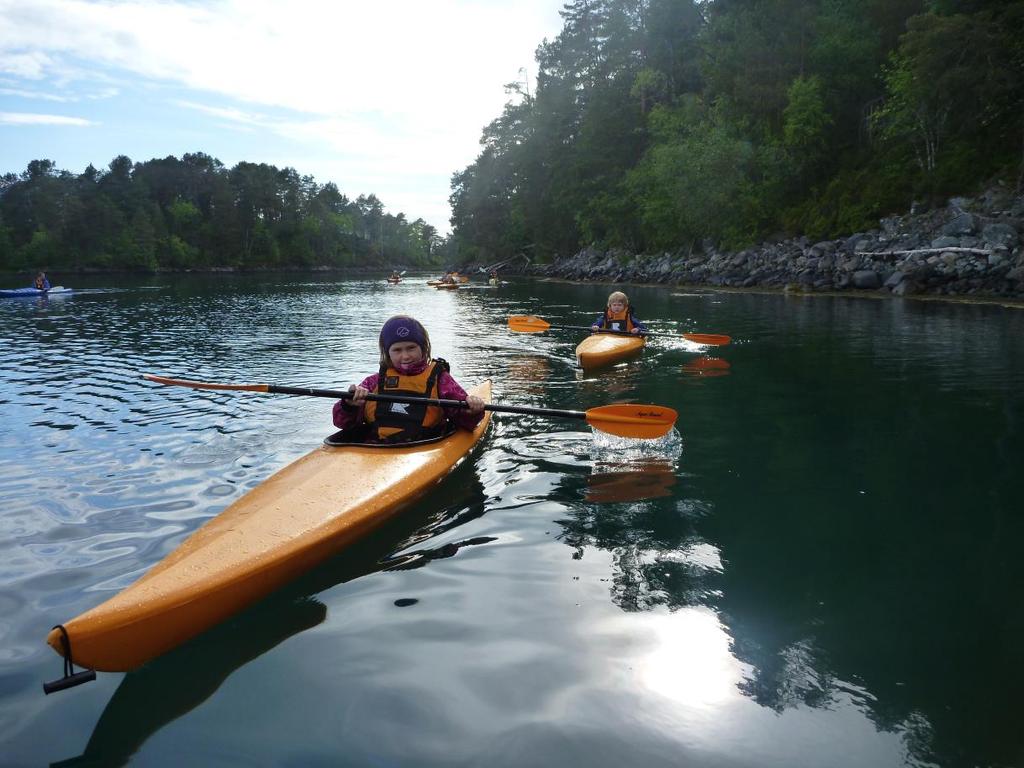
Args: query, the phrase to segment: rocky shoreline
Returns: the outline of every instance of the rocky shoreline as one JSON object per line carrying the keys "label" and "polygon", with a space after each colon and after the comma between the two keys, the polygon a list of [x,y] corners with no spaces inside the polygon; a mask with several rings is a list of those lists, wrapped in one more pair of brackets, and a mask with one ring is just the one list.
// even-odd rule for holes
{"label": "rocky shoreline", "polygon": [[719,251],[707,242],[701,252],[665,252],[654,254],[632,254],[624,251],[589,248],[550,264],[526,268],[527,274],[583,281],[628,282],[812,292],[851,291],[900,296],[934,296],[1024,300],[1024,250],[1020,241],[1024,228],[1024,197],[994,190],[975,199],[953,198],[944,208],[881,219],[879,229],[856,233],[844,238],[811,243],[803,237],[767,243],[739,251]]}

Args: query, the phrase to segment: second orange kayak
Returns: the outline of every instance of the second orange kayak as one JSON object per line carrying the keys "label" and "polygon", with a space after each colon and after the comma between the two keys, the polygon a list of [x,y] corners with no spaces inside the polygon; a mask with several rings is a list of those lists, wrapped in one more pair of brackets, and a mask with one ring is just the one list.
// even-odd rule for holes
{"label": "second orange kayak", "polygon": [[576,348],[575,352],[579,366],[585,370],[598,368],[610,365],[639,353],[645,345],[645,339],[641,336],[629,336],[605,333],[594,333],[583,340]]}

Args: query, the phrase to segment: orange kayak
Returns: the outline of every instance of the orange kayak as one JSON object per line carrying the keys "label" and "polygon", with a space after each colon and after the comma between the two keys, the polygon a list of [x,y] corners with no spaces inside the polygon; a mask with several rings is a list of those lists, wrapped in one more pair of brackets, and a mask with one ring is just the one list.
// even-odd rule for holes
{"label": "orange kayak", "polygon": [[454,290],[459,288],[459,284],[455,283],[441,283],[434,286],[439,290]]}
{"label": "orange kayak", "polygon": [[[277,472],[205,524],[137,581],[112,598],[65,623],[75,664],[100,671],[128,671],[175,647],[257,601],[365,535],[442,480],[463,459],[484,434],[492,413],[487,412],[473,433],[461,429],[440,441],[398,448],[323,445]],[[62,655],[61,632],[52,629],[46,641]],[[489,380],[470,391],[489,402],[491,386]]]}
{"label": "orange kayak", "polygon": [[575,352],[579,366],[585,370],[608,366],[640,352],[646,343],[643,336],[629,336],[605,333],[594,333],[583,340],[576,348]]}

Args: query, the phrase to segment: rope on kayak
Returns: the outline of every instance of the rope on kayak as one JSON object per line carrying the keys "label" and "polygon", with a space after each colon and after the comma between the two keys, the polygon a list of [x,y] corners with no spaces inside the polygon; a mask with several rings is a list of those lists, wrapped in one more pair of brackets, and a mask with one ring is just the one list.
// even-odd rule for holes
{"label": "rope on kayak", "polygon": [[59,624],[53,627],[61,632],[61,642],[63,658],[63,677],[57,680],[43,683],[44,694],[48,694],[95,680],[96,674],[94,670],[86,669],[76,673],[74,669],[70,638],[66,629],[63,625]]}

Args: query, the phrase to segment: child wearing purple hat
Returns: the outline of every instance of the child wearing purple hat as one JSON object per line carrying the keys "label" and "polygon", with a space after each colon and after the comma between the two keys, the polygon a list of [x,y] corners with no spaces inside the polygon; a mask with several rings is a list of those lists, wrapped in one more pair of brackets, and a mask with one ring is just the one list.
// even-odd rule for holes
{"label": "child wearing purple hat", "polygon": [[[402,443],[438,437],[455,428],[472,430],[482,418],[485,403],[480,397],[468,395],[450,374],[447,362],[440,358],[431,358],[430,340],[425,328],[413,318],[400,315],[391,318],[384,324],[379,337],[380,367],[378,372],[349,387],[353,399],[335,402],[333,413],[334,425],[344,430],[366,429],[361,441],[380,443]],[[447,408],[419,403],[398,403],[366,400],[369,393],[466,401],[468,408]]]}

